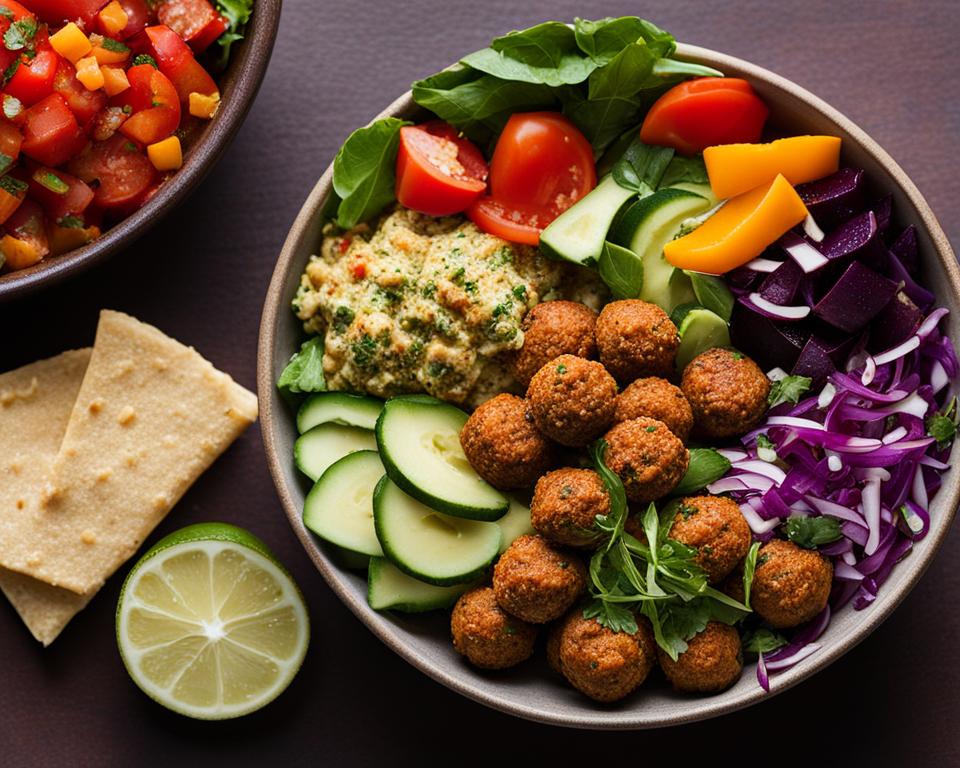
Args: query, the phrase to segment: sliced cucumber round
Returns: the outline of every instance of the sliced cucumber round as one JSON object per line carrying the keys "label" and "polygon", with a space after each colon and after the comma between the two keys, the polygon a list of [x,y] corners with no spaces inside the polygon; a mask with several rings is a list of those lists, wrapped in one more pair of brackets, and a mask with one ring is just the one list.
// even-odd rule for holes
{"label": "sliced cucumber round", "polygon": [[466,583],[479,578],[498,555],[502,536],[500,527],[496,524],[449,516],[431,509],[405,493],[388,477],[384,477],[378,485],[374,494],[374,518],[377,536],[387,558],[403,572],[427,583],[440,586]]}
{"label": "sliced cucumber round", "polygon": [[332,464],[322,475],[305,498],[303,520],[306,527],[321,538],[344,549],[366,556],[382,556],[382,550],[377,538],[373,518],[373,494],[377,484],[385,473],[377,451],[362,450],[349,454]]}
{"label": "sliced cucumber round", "polygon": [[406,574],[385,558],[377,557],[369,559],[367,603],[375,610],[384,610],[388,609],[408,613],[415,613],[448,608],[452,606],[460,595],[473,585],[469,583],[451,586],[438,586],[426,583]]}
{"label": "sliced cucumber round", "polygon": [[300,435],[321,423],[333,423],[373,430],[384,402],[375,398],[344,392],[322,392],[310,396],[299,409],[297,415],[297,425]]}
{"label": "sliced cucumber round", "polygon": [[501,555],[515,539],[522,535],[536,533],[531,522],[530,508],[511,496],[508,512],[495,523],[501,528],[502,536],[500,550]]}
{"label": "sliced cucumber round", "polygon": [[729,346],[731,343],[728,326],[725,320],[710,310],[698,306],[687,311],[678,327],[680,342],[676,356],[676,364],[678,372],[682,373],[686,366],[696,357],[703,352],[711,348]]}
{"label": "sliced cucumber round", "polygon": [[325,423],[312,428],[298,438],[294,446],[294,458],[297,468],[313,481],[318,480],[327,468],[341,458],[356,451],[377,449],[376,437],[373,431],[350,426],[329,423]]}
{"label": "sliced cucumber round", "polygon": [[450,515],[476,520],[491,521],[502,517],[509,507],[509,500],[480,477],[469,464],[460,445],[459,434],[468,417],[466,413],[455,407],[437,400],[420,397],[399,397],[387,401],[376,426],[377,443],[388,477],[407,493],[428,506]]}

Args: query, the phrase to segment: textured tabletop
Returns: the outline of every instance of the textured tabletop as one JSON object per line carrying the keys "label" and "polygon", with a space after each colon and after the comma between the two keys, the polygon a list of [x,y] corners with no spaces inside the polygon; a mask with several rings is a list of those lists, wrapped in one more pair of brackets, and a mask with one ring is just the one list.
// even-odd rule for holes
{"label": "textured tabletop", "polygon": [[[312,646],[300,675],[286,693],[268,708],[239,722],[195,723],[167,712],[142,695],[128,679],[116,651],[113,617],[123,569],[47,651],[37,646],[7,604],[0,605],[0,765],[220,765],[355,765],[514,764],[510,756],[537,755],[559,766],[588,761],[641,765],[717,760],[718,748],[741,763],[816,761],[824,765],[955,765],[960,763],[960,665],[954,656],[960,625],[960,533],[954,531],[917,589],[878,631],[833,667],[759,707],[721,719],[662,732],[590,734],[531,724],[489,711],[442,688],[400,660],[343,607],[313,568],[286,522],[267,470],[259,430],[254,427],[202,477],[150,540],[191,522],[222,519],[250,528],[274,549],[306,593],[313,624]],[[416,78],[433,72],[501,32],[553,18],[639,13],[671,31],[678,39],[739,55],[798,82],[847,114],[882,144],[918,184],[956,246],[960,246],[960,161],[960,84],[955,54],[960,18],[953,0],[854,2],[850,0],[765,0],[616,2],[559,0],[407,0],[397,4],[379,0],[287,0],[272,63],[260,95],[231,149],[191,199],[129,251],[75,281],[0,308],[0,371],[91,342],[101,307],[130,312],[194,347],[245,385],[254,387],[258,325],[268,279],[288,228],[312,185],[348,133],[372,117]]]}

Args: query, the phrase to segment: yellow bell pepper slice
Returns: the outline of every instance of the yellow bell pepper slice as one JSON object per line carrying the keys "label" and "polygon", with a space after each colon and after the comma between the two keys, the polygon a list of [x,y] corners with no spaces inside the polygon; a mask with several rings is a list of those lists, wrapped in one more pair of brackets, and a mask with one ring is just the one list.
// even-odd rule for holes
{"label": "yellow bell pepper slice", "polygon": [[147,156],[157,170],[162,172],[176,170],[182,166],[182,149],[179,139],[175,136],[171,136],[147,147]]}
{"label": "yellow bell pepper slice", "polygon": [[833,136],[808,136],[786,138],[763,144],[734,144],[713,146],[704,150],[703,156],[712,190],[719,199],[728,199],[758,187],[769,185],[777,175],[783,175],[789,183],[795,185],[824,177],[838,170],[841,139]]}
{"label": "yellow bell pepper slice", "polygon": [[62,227],[57,224],[53,224],[48,227],[48,238],[50,250],[50,255],[57,256],[80,247],[100,237],[100,230],[98,226],[80,227]]}
{"label": "yellow bell pepper slice", "polygon": [[758,188],[729,200],[712,216],[691,233],[666,244],[664,250],[665,259],[675,267],[711,274],[722,274],[744,264],[760,255],[767,247],[807,216],[807,209],[797,193],[783,175],[778,175],[771,184]]}
{"label": "yellow bell pepper slice", "polygon": [[17,238],[7,234],[0,239],[0,262],[9,269],[14,271],[27,268],[39,262],[45,254],[35,242]]}

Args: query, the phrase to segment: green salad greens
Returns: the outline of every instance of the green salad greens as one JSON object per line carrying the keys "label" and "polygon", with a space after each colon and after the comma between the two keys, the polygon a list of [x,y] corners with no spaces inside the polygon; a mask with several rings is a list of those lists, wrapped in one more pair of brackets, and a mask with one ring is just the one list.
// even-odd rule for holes
{"label": "green salad greens", "polygon": [[[465,56],[457,65],[412,84],[413,100],[481,145],[491,146],[513,112],[548,110],[561,111],[586,135],[599,159],[609,149],[618,159],[630,145],[649,106],[670,87],[691,76],[722,76],[714,69],[673,59],[677,47],[673,36],[644,19],[630,16],[592,21],[577,19],[571,26],[554,20],[496,38],[489,47]],[[348,229],[373,217],[394,199],[394,171],[401,121],[388,117],[352,133],[341,149],[334,166],[335,220],[340,227]],[[669,173],[673,180],[704,181],[702,164],[672,161],[672,151],[658,148],[647,156],[637,148],[641,165],[619,166],[624,178],[656,188],[648,177]],[[220,0],[222,5],[244,4],[251,0]]]}
{"label": "green salad greens", "polygon": [[226,18],[229,23],[228,29],[218,38],[219,53],[217,57],[217,67],[223,69],[228,62],[232,45],[243,38],[246,27],[253,9],[253,0],[216,0],[217,10]]}

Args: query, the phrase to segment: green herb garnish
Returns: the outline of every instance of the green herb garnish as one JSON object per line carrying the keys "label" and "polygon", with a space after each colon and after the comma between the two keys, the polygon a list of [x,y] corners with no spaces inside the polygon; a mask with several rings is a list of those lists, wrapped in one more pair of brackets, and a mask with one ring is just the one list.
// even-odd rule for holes
{"label": "green herb garnish", "polygon": [[6,49],[12,51],[20,51],[29,48],[33,42],[38,28],[36,20],[31,17],[25,17],[17,21],[13,22],[4,34],[3,41]]}
{"label": "green herb garnish", "polygon": [[960,417],[957,406],[957,399],[955,396],[947,406],[942,413],[937,413],[929,417],[926,421],[927,434],[937,440],[939,449],[943,449],[949,446],[955,438]]}
{"label": "green herb garnish", "polygon": [[727,458],[714,449],[708,448],[694,448],[689,451],[689,462],[687,472],[671,493],[676,496],[688,495],[701,489],[707,485],[717,480],[729,471],[731,464]]}
{"label": "green herb garnish", "polygon": [[796,515],[788,518],[784,526],[784,531],[788,539],[799,546],[808,549],[814,549],[819,546],[839,540],[842,536],[840,521],[835,518],[824,516],[818,516],[812,517]]}
{"label": "green herb garnish", "polygon": [[812,382],[811,377],[788,375],[772,384],[768,398],[768,406],[772,408],[783,403],[797,404],[802,396],[810,389]]}
{"label": "green herb garnish", "polygon": [[299,352],[294,355],[279,377],[277,385],[281,391],[292,393],[320,392],[326,389],[322,363],[323,353],[322,339],[315,337],[302,344]]}

